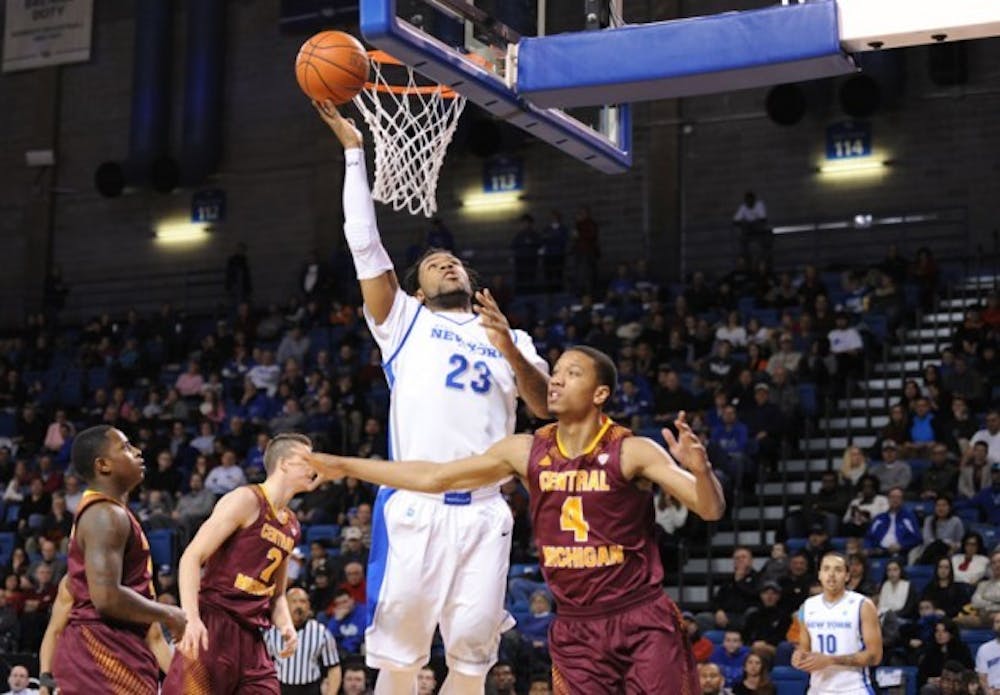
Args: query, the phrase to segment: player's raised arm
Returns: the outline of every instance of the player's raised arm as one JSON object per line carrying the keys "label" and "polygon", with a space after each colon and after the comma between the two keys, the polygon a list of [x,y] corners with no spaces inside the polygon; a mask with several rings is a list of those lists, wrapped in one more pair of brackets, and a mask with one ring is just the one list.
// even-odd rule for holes
{"label": "player's raised arm", "polygon": [[[518,393],[535,416],[539,418],[548,418],[547,393],[549,380],[548,375],[542,368],[544,361],[538,358],[538,364],[533,364],[515,344],[509,323],[496,301],[488,289],[483,289],[475,293],[476,304],[474,308],[493,346],[499,350],[514,372]],[[529,345],[531,352],[535,356],[533,345]],[[525,341],[530,344],[530,338],[525,335]]]}
{"label": "player's raised arm", "polygon": [[387,486],[428,493],[473,489],[493,483],[512,475],[525,476],[532,439],[530,435],[511,435],[499,441],[482,454],[461,459],[447,463],[436,463],[425,461],[406,461],[388,462],[379,460],[344,457],[312,452],[308,457],[311,465],[323,478],[332,479],[348,476]]}
{"label": "player's raised arm", "polygon": [[60,580],[56,597],[51,609],[50,619],[45,631],[39,650],[39,673],[51,677],[53,658],[57,642],[67,624],[73,601],[68,585],[70,576],[66,575]]}
{"label": "player's raised arm", "polygon": [[343,189],[344,233],[353,258],[362,293],[364,303],[376,324],[382,324],[389,315],[399,284],[391,260],[381,241],[367,177],[362,135],[352,122],[342,116],[332,102],[328,101],[312,103],[321,117],[334,133],[344,148],[345,172]]}
{"label": "player's raised arm", "polygon": [[630,437],[623,442],[622,449],[623,472],[628,478],[643,477],[655,483],[705,520],[719,520],[725,511],[725,500],[721,485],[713,472],[704,447],[686,422],[685,413],[681,412],[675,422],[679,435],[676,439],[669,429],[663,429],[663,435],[669,446],[673,458],[658,444],[644,437]]}
{"label": "player's raised arm", "polygon": [[103,618],[135,623],[150,623],[160,621],[167,623],[172,631],[179,635],[185,632],[184,615],[178,608],[162,604],[141,595],[132,589],[122,584],[123,561],[126,545],[132,533],[131,523],[124,508],[110,504],[94,504],[76,523],[76,531],[84,548],[87,583],[92,603]]}
{"label": "player's raised arm", "polygon": [[282,658],[290,657],[295,651],[298,643],[298,635],[293,622],[288,605],[286,593],[287,587],[287,574],[288,558],[286,557],[281,563],[277,571],[275,581],[275,597],[272,603],[271,622],[278,630],[284,642],[278,656]]}
{"label": "player's raised arm", "polygon": [[177,647],[188,659],[198,659],[199,648],[208,649],[208,633],[200,617],[199,602],[201,567],[230,535],[253,520],[258,508],[258,503],[252,491],[246,487],[240,487],[219,500],[208,520],[203,524],[181,557],[178,573],[178,585],[182,607],[189,626]]}

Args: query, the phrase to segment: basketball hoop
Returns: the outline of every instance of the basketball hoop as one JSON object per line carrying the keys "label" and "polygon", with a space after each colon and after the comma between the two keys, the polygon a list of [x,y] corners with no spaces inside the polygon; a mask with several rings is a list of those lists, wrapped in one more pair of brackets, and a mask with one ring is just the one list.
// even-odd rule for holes
{"label": "basketball hoop", "polygon": [[373,78],[354,99],[372,134],[375,147],[375,178],[372,196],[375,200],[392,206],[396,210],[405,210],[412,214],[421,212],[429,218],[437,211],[436,189],[441,166],[466,102],[466,98],[448,87],[438,84],[426,85],[418,84],[413,69],[382,51],[368,52]]}

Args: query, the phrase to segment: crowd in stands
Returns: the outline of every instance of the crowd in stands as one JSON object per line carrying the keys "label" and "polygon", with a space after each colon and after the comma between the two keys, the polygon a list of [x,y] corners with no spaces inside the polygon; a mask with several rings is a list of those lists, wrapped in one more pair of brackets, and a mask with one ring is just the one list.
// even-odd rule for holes
{"label": "crowd in stands", "polygon": [[[0,340],[0,482],[2,486],[0,652],[8,655],[37,653],[64,564],[73,513],[84,490],[68,456],[75,432],[97,423],[120,427],[145,454],[148,473],[132,505],[154,542],[158,600],[176,602],[175,560],[221,496],[245,483],[263,480],[262,454],[270,438],[286,430],[307,433],[317,449],[385,459],[388,392],[378,351],[367,332],[352,282],[337,283],[337,273],[313,260],[303,273],[301,292],[282,307],[253,305],[248,285],[229,292],[235,303],[213,316],[188,316],[167,304],[152,315],[96,316],[80,326],[58,324],[54,315],[31,315],[21,331]],[[818,488],[795,500],[764,567],[754,568],[753,548],[736,547],[731,576],[715,577],[711,610],[683,616],[703,670],[704,692],[766,693],[771,667],[787,663],[800,603],[816,590],[817,559],[831,546],[848,553],[852,587],[877,601],[887,642],[887,663],[917,666],[921,685],[939,686],[950,665],[974,668],[965,630],[1000,630],[1000,552],[994,552],[1000,515],[1000,415],[994,398],[1000,379],[996,356],[1000,303],[995,296],[973,308],[920,378],[907,381],[879,431],[874,446],[832,453]],[[654,437],[683,410],[706,445],[732,506],[753,502],[760,480],[777,475],[830,400],[855,392],[883,343],[897,344],[916,312],[931,309],[943,279],[925,248],[909,264],[895,248],[871,267],[823,273],[813,266],[775,274],[764,264],[741,263],[725,277],[711,279],[695,271],[685,285],[658,285],[643,262],[617,267],[604,292],[567,296],[559,279],[539,294],[524,294],[540,279],[569,271],[550,258],[520,269],[505,308],[513,322],[529,330],[541,355],[553,362],[565,347],[588,343],[615,358],[621,383],[607,412],[642,434]],[[307,590],[315,617],[333,633],[346,664],[357,662],[363,650],[367,561],[371,538],[373,488],[350,478],[325,484],[293,501],[305,535],[289,567],[290,582]],[[502,487],[515,519],[509,607],[519,626],[506,636],[491,687],[495,692],[542,693],[548,664],[546,637],[554,606],[537,572],[525,489],[513,480]],[[677,576],[677,546],[705,525],[667,496],[658,494],[654,505],[667,575]],[[544,242],[563,249],[568,237],[555,215]],[[594,223],[582,210],[576,228]],[[519,429],[537,424],[522,412]]]}

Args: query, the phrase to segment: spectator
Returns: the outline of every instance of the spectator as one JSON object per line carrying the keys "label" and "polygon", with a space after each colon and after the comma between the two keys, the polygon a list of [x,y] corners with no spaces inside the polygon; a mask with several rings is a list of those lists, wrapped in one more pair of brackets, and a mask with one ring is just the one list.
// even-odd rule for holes
{"label": "spectator", "polygon": [[225,288],[230,297],[233,308],[249,300],[253,291],[252,281],[247,254],[247,245],[241,241],[236,247],[235,251],[227,260],[225,272]]}
{"label": "spectator", "polygon": [[972,499],[973,505],[979,508],[981,517],[988,523],[996,526],[1000,526],[1000,462],[993,462],[990,467],[991,473],[991,486],[983,489]]}
{"label": "spectator", "polygon": [[186,371],[180,374],[175,381],[174,387],[182,397],[189,398],[200,397],[202,389],[204,385],[204,379],[200,371],[200,364],[195,360],[190,360]]}
{"label": "spectator", "polygon": [[968,599],[968,586],[955,583],[953,567],[949,558],[941,558],[935,566],[935,574],[931,581],[925,588],[921,595],[921,600],[929,600],[948,617],[952,618],[958,616],[962,611]]}
{"label": "spectator", "polygon": [[886,614],[891,612],[904,619],[908,619],[916,614],[918,599],[915,588],[905,575],[902,564],[899,560],[893,559],[887,562],[885,566],[885,578],[879,591],[878,610],[880,618]]}
{"label": "spectator", "polygon": [[366,587],[365,568],[360,562],[354,561],[349,561],[343,567],[343,572],[345,580],[341,582],[338,588],[347,591],[355,602],[360,605],[365,605],[367,600],[366,595]]}
{"label": "spectator", "polygon": [[842,377],[857,379],[861,377],[864,368],[863,359],[864,344],[860,334],[856,328],[849,325],[849,316],[840,310],[835,316],[835,325],[828,333],[831,353],[835,356],[837,363],[837,373]]}
{"label": "spectator", "polygon": [[942,424],[946,439],[954,454],[963,458],[970,446],[970,440],[979,429],[976,419],[972,416],[967,402],[963,397],[952,394],[950,409],[950,416]]}
{"label": "spectator", "polygon": [[303,364],[310,348],[310,338],[303,331],[300,325],[294,325],[284,335],[277,349],[276,360],[278,364],[285,364],[289,359],[293,359],[299,364]]}
{"label": "spectator", "polygon": [[746,411],[743,417],[754,449],[757,468],[765,467],[769,470],[775,470],[780,456],[780,445],[785,432],[785,419],[778,406],[770,402],[770,388],[766,383],[760,382],[753,387],[753,403]]}
{"label": "spectator", "polygon": [[592,294],[597,290],[598,278],[598,263],[601,253],[599,234],[599,227],[592,217],[589,207],[584,206],[580,208],[576,216],[572,247],[574,260],[574,267],[577,289],[580,294]]}
{"label": "spectator", "polygon": [[779,580],[782,590],[781,606],[784,613],[791,614],[796,611],[810,594],[810,589],[814,580],[815,575],[810,572],[809,558],[804,552],[799,551],[792,555],[788,562],[788,574]]}
{"label": "spectator", "polygon": [[334,595],[331,614],[327,627],[334,636],[340,651],[349,654],[357,655],[361,653],[367,621],[367,611],[365,606],[354,601],[349,592],[343,589],[338,589]]}
{"label": "spectator", "polygon": [[524,213],[519,219],[520,225],[519,229],[511,241],[511,249],[514,261],[515,292],[518,296],[537,291],[536,279],[539,256],[541,249],[541,238],[535,228],[533,216]]}
{"label": "spectator", "polygon": [[779,349],[770,356],[767,365],[767,372],[773,377],[776,371],[780,368],[784,368],[789,374],[793,376],[797,375],[802,358],[802,353],[794,349],[794,344],[792,335],[788,333],[783,333],[779,339]]}
{"label": "spectator", "polygon": [[204,480],[201,474],[194,472],[189,477],[189,491],[180,496],[174,509],[171,514],[172,518],[177,524],[181,534],[180,545],[185,545],[211,513],[216,500],[216,495],[204,487]]}
{"label": "spectator", "polygon": [[966,695],[962,688],[965,682],[963,675],[965,671],[963,664],[957,661],[946,661],[942,667],[940,677],[932,680],[920,688],[920,695]]}
{"label": "spectator", "polygon": [[417,676],[417,691],[416,695],[435,695],[437,688],[437,677],[433,668],[428,664],[421,668]]}
{"label": "spectator", "polygon": [[924,472],[921,479],[921,487],[920,498],[925,499],[935,499],[940,495],[953,496],[957,489],[959,471],[949,460],[949,450],[943,443],[935,442],[930,451],[930,465]]}
{"label": "spectator", "polygon": [[498,695],[516,695],[517,689],[516,676],[513,667],[510,663],[503,661],[498,661],[492,668],[489,673],[487,690],[492,686],[492,692]]}
{"label": "spectator", "polygon": [[983,490],[990,487],[992,482],[991,467],[988,457],[988,444],[984,441],[980,441],[970,447],[961,461],[958,478],[958,493],[961,498],[969,499],[974,498]]}
{"label": "spectator", "polygon": [[859,494],[851,501],[843,518],[844,530],[845,535],[864,537],[873,518],[885,512],[889,509],[888,499],[879,493],[880,486],[878,478],[866,473],[859,481]]}
{"label": "spectator", "polygon": [[343,678],[341,691],[341,695],[370,695],[372,691],[368,688],[367,677],[367,672],[363,662],[357,661],[345,663],[343,667]]}
{"label": "spectator", "polygon": [[848,573],[848,577],[846,585],[847,589],[864,595],[870,597],[876,595],[876,588],[872,582],[868,579],[868,565],[865,555],[858,553],[854,553],[847,556]]}
{"label": "spectator", "polygon": [[852,489],[857,487],[861,479],[868,471],[868,460],[861,448],[853,445],[845,449],[840,470],[840,479]]}
{"label": "spectator", "polygon": [[222,455],[220,465],[211,470],[205,480],[205,487],[212,493],[218,496],[224,495],[247,482],[244,472],[237,464],[236,454],[230,450],[226,450]]}
{"label": "spectator", "polygon": [[889,489],[897,487],[905,491],[912,482],[912,470],[907,462],[899,459],[897,443],[889,438],[881,443],[882,462],[872,466],[869,473],[879,480],[881,489]]}
{"label": "spectator", "polygon": [[710,658],[710,662],[718,665],[725,680],[726,686],[730,688],[740,681],[743,675],[743,665],[751,650],[743,644],[741,633],[736,629],[728,628],[725,632],[723,643],[717,646]]}
{"label": "spectator", "polygon": [[[714,614],[710,614],[709,623],[714,628],[742,627],[746,610],[758,604],[757,575],[752,566],[753,557],[749,548],[740,546],[735,548],[732,555],[733,563],[733,574],[721,580],[715,591],[712,604],[715,608]],[[699,615],[700,621],[704,617]]]}
{"label": "spectator", "polygon": [[693,655],[697,664],[701,665],[708,662],[714,650],[715,646],[709,639],[702,634],[700,627],[694,615],[690,611],[685,611],[682,615],[684,626],[689,638]]}
{"label": "spectator", "polygon": [[954,621],[947,618],[941,620],[934,626],[933,641],[924,645],[922,652],[919,657],[918,676],[918,685],[922,686],[926,684],[930,678],[941,678],[945,663],[954,661],[966,668],[973,668],[973,660],[968,647],[959,637],[959,631]]}
{"label": "spectator", "polygon": [[29,671],[24,665],[15,665],[11,667],[8,677],[8,683],[10,690],[3,695],[38,695],[38,690],[30,687]]}
{"label": "spectator", "polygon": [[760,595],[761,608],[749,614],[745,623],[743,633],[754,655],[766,656],[770,661],[774,658],[778,644],[782,642],[791,624],[791,614],[783,610],[780,604],[782,593],[780,583],[773,581],[768,581],[761,584]]}
{"label": "spectator", "polygon": [[654,390],[654,420],[658,423],[667,423],[672,422],[680,411],[692,411],[695,406],[695,400],[693,395],[681,385],[679,373],[665,364],[659,367],[657,373],[657,384]]}
{"label": "spectator", "polygon": [[913,512],[903,506],[904,495],[901,487],[893,487],[888,494],[888,510],[878,515],[873,519],[865,537],[865,544],[870,554],[895,556],[904,555],[921,543],[922,538],[918,521]]}
{"label": "spectator", "polygon": [[977,585],[970,601],[975,613],[959,616],[958,621],[963,627],[982,628],[990,628],[993,624],[994,615],[1000,612],[1000,550],[995,549],[990,556],[990,578],[983,578]]}
{"label": "spectator", "polygon": [[1000,613],[993,617],[992,627],[995,637],[979,647],[976,654],[975,669],[979,677],[983,693],[993,694],[995,690],[1000,690]]}
{"label": "spectator", "polygon": [[274,354],[271,350],[263,349],[260,353],[260,360],[247,373],[247,378],[256,388],[267,392],[267,395],[273,397],[277,390],[278,383],[281,376],[281,369],[275,362]]}
{"label": "spectator", "polygon": [[675,498],[659,489],[654,499],[654,505],[655,519],[657,524],[656,535],[665,574],[676,569],[683,560],[679,549],[681,545],[680,534],[688,519],[688,509]]}
{"label": "spectator", "polygon": [[701,688],[701,695],[732,695],[732,691],[725,685],[725,680],[721,668],[715,663],[710,662],[706,663],[699,663],[698,668],[699,680]]}
{"label": "spectator", "polygon": [[986,415],[986,427],[977,431],[970,440],[971,446],[981,441],[986,442],[988,449],[988,458],[991,463],[995,464],[1000,463],[1000,409],[995,408],[991,408]]}
{"label": "spectator", "polygon": [[954,514],[951,500],[949,496],[943,495],[935,501],[934,512],[925,518],[922,531],[923,543],[918,550],[914,551],[914,556],[918,559],[915,564],[936,564],[941,557],[947,559],[959,549],[964,531],[964,526],[962,520]]}
{"label": "spectator", "polygon": [[705,361],[701,370],[701,377],[704,388],[713,391],[726,387],[733,381],[738,369],[738,364],[732,356],[732,345],[726,340],[717,342],[714,354]]}
{"label": "spectator", "polygon": [[551,292],[561,292],[564,288],[564,276],[567,248],[569,241],[569,232],[563,224],[561,214],[554,209],[551,214],[549,225],[541,232],[541,248],[543,277],[546,291]]}
{"label": "spectator", "polygon": [[759,573],[759,577],[762,584],[768,581],[778,581],[780,585],[780,579],[787,575],[789,563],[786,545],[781,542],[775,542],[771,547],[770,555]]}
{"label": "spectator", "polygon": [[960,552],[952,556],[951,560],[955,577],[955,581],[974,586],[984,578],[989,567],[989,559],[984,553],[982,536],[975,532],[970,531],[965,533],[962,539]]}
{"label": "spectator", "polygon": [[710,438],[729,456],[735,486],[742,489],[745,481],[748,485],[753,485],[754,479],[751,475],[747,475],[749,460],[747,456],[749,440],[749,434],[746,425],[738,421],[736,410],[732,405],[726,405],[722,412],[722,422],[712,428]]}
{"label": "spectator", "polygon": [[743,674],[742,678],[733,688],[734,695],[776,695],[775,685],[770,681],[768,662],[756,652],[752,652],[747,657],[744,663]]}
{"label": "spectator", "polygon": [[936,415],[931,409],[931,403],[927,397],[918,397],[915,402],[913,413],[910,418],[909,435],[904,446],[904,452],[907,457],[923,457],[931,451],[936,442],[944,442],[944,436],[937,422]]}
{"label": "spectator", "polygon": [[811,526],[809,530],[806,545],[802,548],[802,552],[806,554],[812,570],[817,571],[823,556],[832,550],[830,542],[830,535],[823,524],[818,523]]}
{"label": "spectator", "polygon": [[733,218],[734,225],[740,234],[740,258],[751,259],[751,245],[759,246],[760,259],[765,261],[770,265],[772,252],[773,240],[772,232],[768,225],[766,206],[762,200],[758,199],[753,191],[747,191]]}

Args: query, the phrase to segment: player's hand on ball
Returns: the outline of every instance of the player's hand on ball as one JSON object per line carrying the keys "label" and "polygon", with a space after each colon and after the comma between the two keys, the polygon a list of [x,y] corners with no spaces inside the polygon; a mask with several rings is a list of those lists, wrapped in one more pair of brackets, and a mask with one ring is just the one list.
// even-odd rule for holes
{"label": "player's hand on ball", "polygon": [[669,428],[663,428],[662,434],[673,457],[683,466],[696,475],[708,472],[711,468],[706,451],[699,438],[693,431],[686,421],[686,412],[680,411],[674,423],[679,435],[675,437]]}
{"label": "player's hand on ball", "polygon": [[324,121],[332,130],[345,149],[362,148],[363,138],[360,130],[356,127],[351,119],[344,118],[331,100],[326,100],[322,102],[312,101],[313,105]]}
{"label": "player's hand on ball", "polygon": [[283,647],[278,656],[282,658],[290,657],[296,650],[298,642],[298,636],[296,630],[291,626],[286,626],[281,629],[281,634],[283,641]]}
{"label": "player's hand on ball", "polygon": [[202,621],[198,617],[188,621],[186,627],[183,632],[183,637],[177,645],[177,649],[181,652],[184,657],[191,660],[196,660],[199,655],[199,650],[207,650],[209,646],[207,629]]}
{"label": "player's hand on ball", "polygon": [[474,311],[479,315],[481,324],[486,331],[491,344],[504,354],[515,348],[510,331],[510,325],[495,299],[488,289],[483,289],[475,292],[475,300]]}

